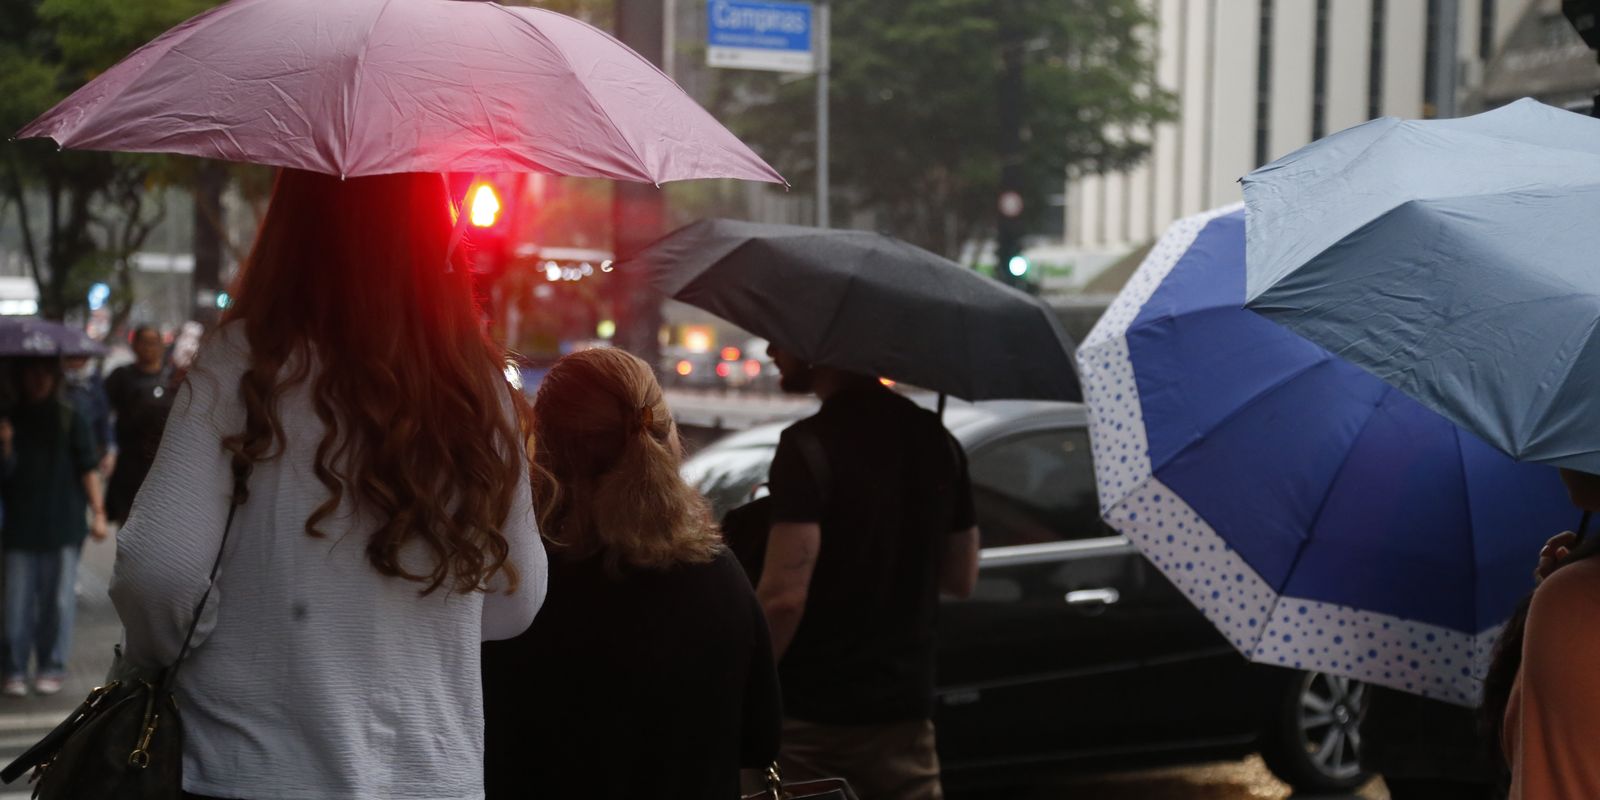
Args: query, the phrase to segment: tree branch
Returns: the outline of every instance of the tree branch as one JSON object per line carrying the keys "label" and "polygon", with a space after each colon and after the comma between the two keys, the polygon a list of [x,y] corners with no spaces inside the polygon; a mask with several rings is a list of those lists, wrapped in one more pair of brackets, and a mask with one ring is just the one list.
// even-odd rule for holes
{"label": "tree branch", "polygon": [[197,203],[196,207],[200,210],[205,222],[216,234],[219,240],[236,263],[243,263],[247,255],[242,249],[229,235],[225,222],[217,212],[204,203]]}
{"label": "tree branch", "polygon": [[8,180],[7,189],[17,208],[18,219],[22,237],[24,250],[36,285],[42,294],[45,288],[36,243],[34,239],[29,213],[14,150],[10,147],[6,147],[7,160],[6,169]]}

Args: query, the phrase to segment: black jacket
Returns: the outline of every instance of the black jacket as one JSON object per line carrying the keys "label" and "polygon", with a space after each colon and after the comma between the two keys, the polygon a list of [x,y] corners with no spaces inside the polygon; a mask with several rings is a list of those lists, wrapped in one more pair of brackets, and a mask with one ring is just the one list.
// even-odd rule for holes
{"label": "black jacket", "polygon": [[618,578],[607,575],[598,559],[568,560],[552,547],[548,599],[530,629],[517,639],[483,645],[486,733],[486,790],[488,798],[680,798],[694,800],[739,797],[739,768],[767,766],[776,755],[782,719],[776,674],[764,616],[748,581],[734,557],[724,550],[712,563],[654,571],[631,570]]}

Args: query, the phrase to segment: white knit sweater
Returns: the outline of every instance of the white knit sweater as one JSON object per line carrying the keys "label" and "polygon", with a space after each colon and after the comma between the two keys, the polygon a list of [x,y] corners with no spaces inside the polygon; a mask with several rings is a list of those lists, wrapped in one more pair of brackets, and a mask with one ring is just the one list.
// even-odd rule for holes
{"label": "white knit sweater", "polygon": [[[238,512],[216,585],[176,687],[185,730],[184,787],[190,793],[255,800],[462,800],[482,797],[483,721],[479,658],[481,640],[515,637],[529,626],[545,595],[547,571],[526,479],[521,482],[504,528],[521,585],[514,593],[456,593],[444,588],[424,597],[415,582],[380,576],[363,551],[372,523],[348,500],[323,525],[327,538],[311,538],[302,527],[309,514],[330,495],[313,475],[314,452],[324,432],[303,386],[278,399],[287,446],[282,457],[257,464],[249,484],[250,500]],[[220,439],[241,429],[244,413],[235,387],[248,362],[248,345],[239,326],[227,326],[207,344],[177,397],[155,463],[120,534],[111,595],[126,629],[126,657],[140,666],[162,666],[175,659],[222,538],[232,476]],[[413,548],[402,563],[427,565],[426,555]]]}

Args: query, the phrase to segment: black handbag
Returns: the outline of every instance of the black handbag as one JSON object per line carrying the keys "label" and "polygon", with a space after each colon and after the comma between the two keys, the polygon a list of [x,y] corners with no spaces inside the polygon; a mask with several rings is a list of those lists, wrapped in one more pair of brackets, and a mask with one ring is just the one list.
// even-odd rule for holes
{"label": "black handbag", "polygon": [[107,683],[91,691],[86,700],[59,725],[0,772],[0,780],[9,785],[31,768],[36,785],[33,796],[39,800],[180,800],[182,793],[183,725],[172,692],[176,674],[188,652],[202,612],[211,593],[236,513],[245,500],[249,466],[234,464],[234,489],[222,538],[206,590],[198,604],[179,655],[173,664],[153,675],[140,675],[123,666],[120,650]]}
{"label": "black handbag", "polygon": [[780,776],[776,763],[768,767],[766,779],[767,785],[763,791],[753,794],[745,795],[741,800],[859,800],[846,780],[838,778],[832,778],[798,782],[784,782]]}

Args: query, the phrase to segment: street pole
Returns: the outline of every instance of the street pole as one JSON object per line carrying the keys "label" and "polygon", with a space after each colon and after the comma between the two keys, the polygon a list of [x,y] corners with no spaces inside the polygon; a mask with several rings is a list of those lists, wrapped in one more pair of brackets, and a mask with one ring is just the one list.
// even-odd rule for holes
{"label": "street pole", "polygon": [[816,152],[816,226],[823,228],[831,227],[829,196],[829,90],[831,23],[829,0],[818,0],[816,8],[817,41],[816,46],[816,121],[817,129]]}
{"label": "street pole", "polygon": [[670,78],[676,80],[675,60],[676,42],[677,0],[663,0],[663,41],[661,69]]}
{"label": "street pole", "polygon": [[1433,86],[1428,87],[1434,99],[1434,118],[1454,118],[1459,114],[1456,101],[1459,15],[1458,0],[1437,0],[1436,9],[1435,40],[1433,71]]}
{"label": "street pole", "polygon": [[[1562,5],[1563,13],[1584,42],[1590,49],[1600,53],[1600,0],[1563,0]],[[1600,119],[1600,94],[1596,94],[1590,105],[1590,115]]]}
{"label": "street pole", "polygon": [[220,317],[216,302],[220,290],[223,255],[223,240],[225,223],[222,196],[226,188],[228,178],[227,167],[219,161],[203,160],[198,163],[193,190],[193,237],[192,246],[194,259],[191,277],[191,306],[188,318],[199,322],[208,329],[214,327]]}
{"label": "street pole", "polygon": [[[662,323],[661,298],[638,270],[617,270],[607,275],[617,325],[615,343],[655,367],[660,361],[659,331]],[[613,257],[619,260],[631,257],[665,232],[666,217],[663,193],[657,186],[623,180],[614,184],[612,209]],[[655,65],[661,66],[665,59],[665,0],[614,0],[615,36]]]}
{"label": "street pole", "polygon": [[1021,135],[1023,92],[1023,45],[1022,38],[1014,23],[1010,0],[998,0],[1002,70],[998,84],[999,151],[1001,163],[999,195],[996,199],[996,259],[994,275],[1002,283],[1014,286],[1022,282],[1021,277],[1010,272],[1010,262],[1022,251],[1022,146]]}

